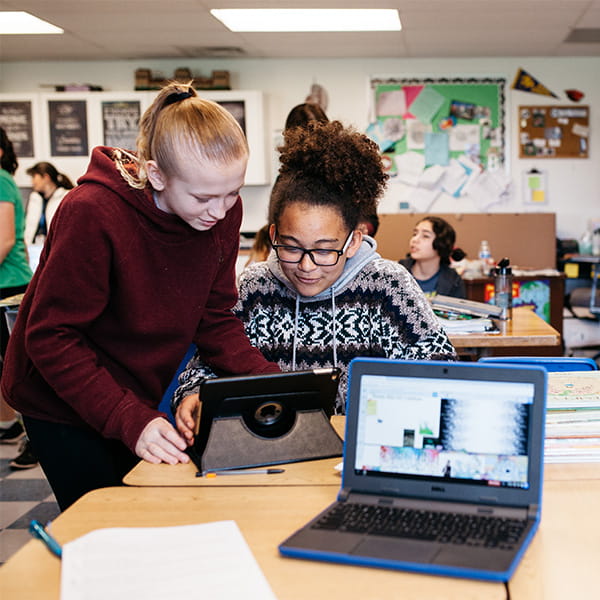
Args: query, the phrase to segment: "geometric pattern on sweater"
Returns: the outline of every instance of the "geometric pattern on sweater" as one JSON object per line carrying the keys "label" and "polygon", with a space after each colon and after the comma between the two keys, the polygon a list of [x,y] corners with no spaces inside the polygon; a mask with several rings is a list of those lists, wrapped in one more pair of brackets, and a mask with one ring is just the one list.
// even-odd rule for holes
{"label": "geometric pattern on sweater", "polygon": [[[456,353],[446,334],[416,282],[404,267],[392,261],[376,258],[364,266],[354,279],[335,295],[335,313],[331,296],[321,300],[302,299],[296,316],[296,295],[272,274],[266,263],[257,263],[245,269],[240,279],[240,296],[234,311],[244,324],[248,337],[267,359],[277,363],[283,371],[334,366],[334,348],[337,359],[336,364],[342,371],[335,411],[339,414],[345,414],[345,400],[347,389],[347,372],[350,361],[357,356],[412,360],[456,360]],[[175,395],[176,404],[184,396],[195,391],[201,379],[214,375],[202,357],[196,355],[180,377],[180,386]],[[296,350],[295,365],[293,361],[294,346]]]}

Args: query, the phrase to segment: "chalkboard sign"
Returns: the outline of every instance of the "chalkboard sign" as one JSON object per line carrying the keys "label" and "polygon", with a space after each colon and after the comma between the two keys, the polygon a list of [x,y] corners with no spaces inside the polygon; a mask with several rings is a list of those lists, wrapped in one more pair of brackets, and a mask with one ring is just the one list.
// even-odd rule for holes
{"label": "chalkboard sign", "polygon": [[129,101],[102,101],[103,142],[105,146],[117,147],[132,151],[136,149],[136,139],[138,134],[141,111],[139,99]]}
{"label": "chalkboard sign", "polygon": [[560,106],[546,105],[544,106],[519,106],[519,158],[589,158],[589,106]]}
{"label": "chalkboard sign", "polygon": [[12,143],[17,157],[21,158],[34,156],[33,128],[32,121],[32,103],[29,101],[0,101],[0,127],[4,128],[5,132]]}
{"label": "chalkboard sign", "polygon": [[86,100],[75,100],[55,101],[49,100],[48,105],[50,132],[51,153],[52,157],[83,156],[88,156],[88,138]]}

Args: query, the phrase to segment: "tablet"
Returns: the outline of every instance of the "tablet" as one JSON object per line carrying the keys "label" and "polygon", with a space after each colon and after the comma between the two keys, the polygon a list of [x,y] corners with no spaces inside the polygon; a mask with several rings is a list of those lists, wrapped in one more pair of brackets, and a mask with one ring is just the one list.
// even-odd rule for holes
{"label": "tablet", "polygon": [[231,469],[282,463],[341,455],[343,443],[329,422],[333,413],[341,371],[335,367],[314,369],[271,374],[239,376],[208,379],[201,384],[200,397],[202,404],[195,441],[189,454],[201,471]]}

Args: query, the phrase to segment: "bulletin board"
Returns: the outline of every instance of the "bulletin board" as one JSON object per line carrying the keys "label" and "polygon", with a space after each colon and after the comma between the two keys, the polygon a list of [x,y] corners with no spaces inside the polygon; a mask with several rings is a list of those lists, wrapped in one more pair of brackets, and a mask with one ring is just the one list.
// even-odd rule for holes
{"label": "bulletin board", "polygon": [[502,78],[449,78],[445,79],[419,78],[372,78],[370,82],[373,99],[373,113],[367,134],[378,143],[386,164],[392,176],[397,168],[396,157],[411,151],[424,154],[424,167],[435,165],[446,167],[451,160],[466,156],[474,163],[485,169],[496,169],[504,165],[505,151],[505,92],[506,80]]}
{"label": "bulletin board", "polygon": [[544,106],[519,106],[519,158],[589,158],[589,106],[558,106],[546,105]]}

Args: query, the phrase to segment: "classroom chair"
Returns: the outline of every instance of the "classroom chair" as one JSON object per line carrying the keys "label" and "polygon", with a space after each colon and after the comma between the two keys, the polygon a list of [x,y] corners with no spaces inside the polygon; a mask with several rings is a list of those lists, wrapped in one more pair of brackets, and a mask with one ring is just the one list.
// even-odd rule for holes
{"label": "classroom chair", "polygon": [[496,357],[481,357],[478,362],[519,365],[528,366],[543,366],[548,372],[567,371],[581,371],[598,370],[598,365],[592,358],[584,357],[557,357],[549,356],[545,357],[511,356],[507,357],[501,356]]}

